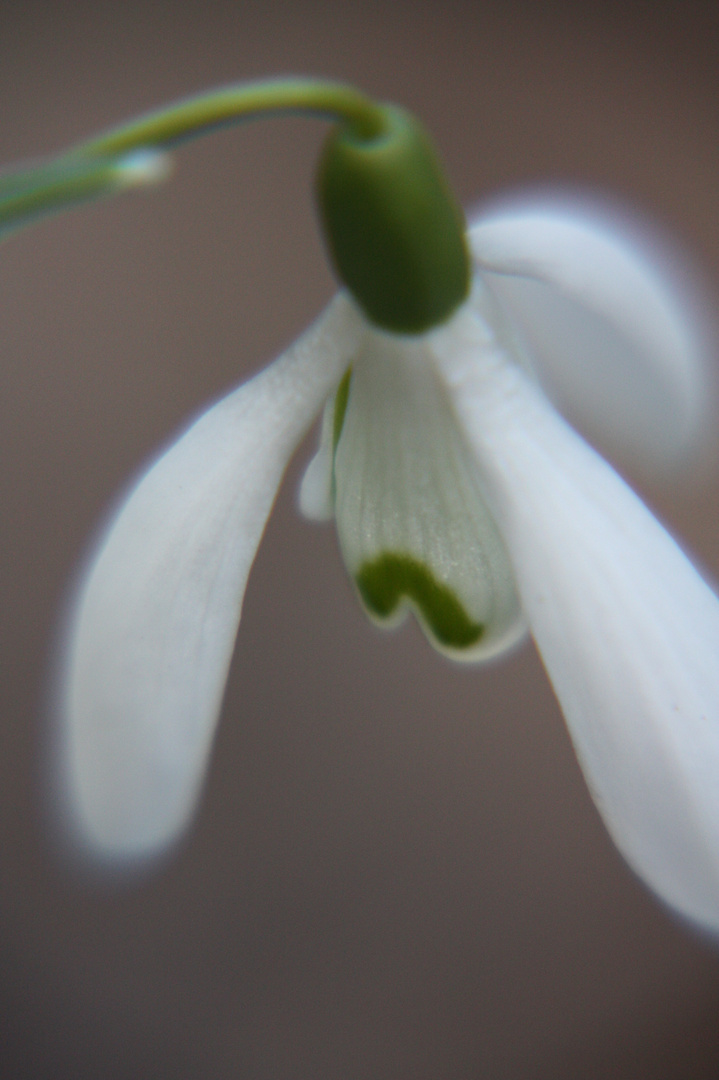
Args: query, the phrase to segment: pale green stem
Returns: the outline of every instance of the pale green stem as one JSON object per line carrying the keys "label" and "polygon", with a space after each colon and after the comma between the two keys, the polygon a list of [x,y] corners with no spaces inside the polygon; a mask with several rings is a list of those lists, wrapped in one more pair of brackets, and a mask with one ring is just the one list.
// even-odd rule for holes
{"label": "pale green stem", "polygon": [[135,149],[153,147],[168,148],[188,139],[199,136],[222,126],[268,114],[307,114],[348,122],[361,136],[372,137],[384,128],[384,111],[372,100],[349,85],[321,80],[296,78],[275,80],[231,86],[192,97],[120,126],[73,149],[68,156],[86,156],[124,154]]}

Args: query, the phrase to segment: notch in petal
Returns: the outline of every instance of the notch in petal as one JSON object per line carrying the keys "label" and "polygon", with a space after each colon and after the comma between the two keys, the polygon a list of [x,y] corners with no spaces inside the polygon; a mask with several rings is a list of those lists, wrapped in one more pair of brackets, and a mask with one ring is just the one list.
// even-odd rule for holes
{"label": "notch in petal", "polygon": [[113,520],[85,572],[68,627],[61,715],[61,763],[70,827],[84,849],[109,861],[137,861],[160,851],[180,835],[195,809],[219,712],[249,571],[288,459],[340,377],[362,324],[352,303],[340,295],[321,319],[277,362],[204,413],[147,471]]}

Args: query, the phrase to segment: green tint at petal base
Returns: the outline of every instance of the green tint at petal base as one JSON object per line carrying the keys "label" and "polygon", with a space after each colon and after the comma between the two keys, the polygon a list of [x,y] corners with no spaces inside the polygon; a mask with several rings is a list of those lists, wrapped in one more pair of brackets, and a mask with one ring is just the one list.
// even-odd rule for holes
{"label": "green tint at petal base", "polygon": [[338,445],[344,423],[345,416],[348,403],[351,378],[353,368],[349,367],[341,381],[336,392],[333,417],[333,433],[332,449],[334,454]]}
{"label": "green tint at petal base", "polygon": [[394,612],[403,596],[414,603],[439,643],[449,648],[467,648],[477,643],[484,631],[484,625],[472,621],[453,591],[436,580],[427,567],[411,556],[391,553],[384,553],[372,561],[364,562],[355,577],[358,589],[367,607],[379,618],[387,618]]}

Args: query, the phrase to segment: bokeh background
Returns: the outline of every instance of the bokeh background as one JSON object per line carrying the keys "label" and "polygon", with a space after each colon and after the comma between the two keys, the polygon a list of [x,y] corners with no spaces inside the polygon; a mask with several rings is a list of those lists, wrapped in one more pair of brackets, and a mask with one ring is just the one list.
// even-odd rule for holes
{"label": "bokeh background", "polygon": [[[368,625],[343,574],[332,529],[308,525],[295,512],[297,480],[312,440],[293,463],[253,571],[207,790],[195,828],[174,859],[143,883],[115,890],[77,880],[54,856],[45,824],[41,786],[47,678],[67,583],[109,501],[143,460],[198,408],[273,357],[313,318],[333,291],[316,229],[309,186],[323,124],[284,120],[224,132],[182,151],[171,184],[43,224],[5,243],[0,262],[1,326],[0,397],[0,1075],[22,1080],[237,1077],[249,1080],[565,1080],[707,1080],[719,1076],[719,953],[668,915],[632,876],[612,847],[587,794],[547,680],[531,646],[490,668],[458,669],[433,654],[413,628],[385,636]],[[0,158],[9,161],[48,153],[142,110],[206,86],[273,73],[314,73],[343,78],[417,111],[434,133],[465,204],[516,186],[561,181],[629,200],[683,240],[719,298],[719,7],[708,3],[521,3],[516,0],[364,0],[226,0],[48,4],[0,2]],[[644,492],[709,569],[719,575],[717,476],[701,489]]]}

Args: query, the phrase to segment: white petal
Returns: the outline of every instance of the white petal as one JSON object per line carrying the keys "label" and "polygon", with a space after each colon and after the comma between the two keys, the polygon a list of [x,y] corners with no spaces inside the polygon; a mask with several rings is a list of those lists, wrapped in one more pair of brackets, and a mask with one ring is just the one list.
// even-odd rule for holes
{"label": "white petal", "polygon": [[247,577],[287,461],[342,372],[362,325],[355,307],[339,296],[320,320],[277,362],[210,409],[145,473],[112,523],[85,574],[68,635],[63,714],[64,763],[72,823],[81,843],[108,859],[143,858],[174,840],[192,815],[204,774],[233,647]]}
{"label": "white petal", "polygon": [[309,520],[323,522],[331,520],[334,516],[333,497],[333,459],[334,455],[333,432],[335,409],[335,396],[326,403],[323,413],[318,449],[306,468],[299,488],[299,507],[302,514]]}
{"label": "white petal", "polygon": [[680,549],[617,474],[568,427],[516,366],[506,363],[500,351],[484,347],[468,322],[464,344],[445,356],[443,371],[472,444],[498,520],[514,561],[520,593],[533,633],[560,702],[586,779],[611,834],[632,866],[664,900],[688,918],[719,931],[719,600]]}
{"label": "white petal", "polygon": [[334,463],[336,523],[344,560],[371,617],[386,625],[396,625],[411,607],[433,645],[456,660],[476,660],[491,657],[515,644],[525,630],[508,555],[476,482],[474,469],[446,394],[438,381],[431,355],[432,335],[412,339],[369,331],[353,364],[343,423],[333,422],[337,444]]}
{"label": "white petal", "polygon": [[470,231],[471,248],[488,282],[519,330],[533,373],[564,416],[600,449],[623,467],[639,468],[646,474],[673,471],[688,457],[694,463],[713,429],[714,389],[710,373],[716,340],[702,307],[697,281],[689,282],[682,260],[645,229],[640,233],[595,207],[568,202],[529,202],[525,199],[506,204],[478,220]]}

